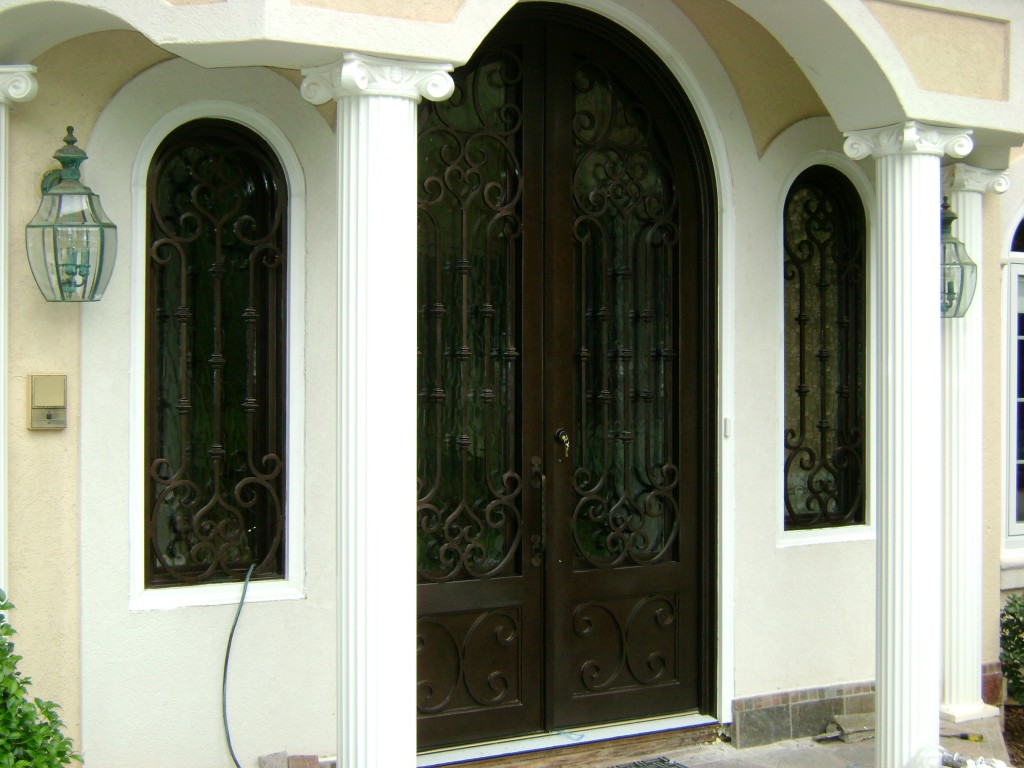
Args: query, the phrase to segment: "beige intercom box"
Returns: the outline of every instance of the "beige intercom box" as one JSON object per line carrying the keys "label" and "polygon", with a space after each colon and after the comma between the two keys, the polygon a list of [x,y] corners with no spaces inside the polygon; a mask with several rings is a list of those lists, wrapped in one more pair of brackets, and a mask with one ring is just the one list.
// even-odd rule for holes
{"label": "beige intercom box", "polygon": [[67,427],[67,376],[63,374],[29,374],[29,429],[63,429]]}

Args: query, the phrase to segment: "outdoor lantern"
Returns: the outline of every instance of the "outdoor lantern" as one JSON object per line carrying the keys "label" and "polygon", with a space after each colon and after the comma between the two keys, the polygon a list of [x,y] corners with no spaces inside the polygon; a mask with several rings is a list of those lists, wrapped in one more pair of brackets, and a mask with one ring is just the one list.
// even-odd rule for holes
{"label": "outdoor lantern", "polygon": [[948,198],[943,198],[941,218],[941,274],[942,282],[941,313],[943,318],[959,318],[965,315],[972,301],[977,281],[977,265],[969,258],[964,244],[951,234],[951,224],[958,216],[950,209]]}
{"label": "outdoor lantern", "polygon": [[49,170],[42,179],[42,199],[36,214],[26,227],[26,245],[29,264],[37,285],[46,300],[57,302],[98,301],[109,283],[116,255],[116,227],[103,212],[98,196],[80,182],[80,166],[87,158],[86,152],[77,147],[72,127],[68,126],[63,146],[52,155],[62,165],[61,170]]}

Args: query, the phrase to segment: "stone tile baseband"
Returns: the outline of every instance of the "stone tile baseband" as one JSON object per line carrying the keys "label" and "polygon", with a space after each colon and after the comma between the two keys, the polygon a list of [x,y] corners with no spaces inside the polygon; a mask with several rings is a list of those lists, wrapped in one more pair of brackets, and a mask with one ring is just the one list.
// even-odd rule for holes
{"label": "stone tile baseband", "polygon": [[1000,662],[987,662],[982,665],[982,698],[985,703],[994,706],[1001,707],[1004,702],[1004,698],[1002,666]]}
{"label": "stone tile baseband", "polygon": [[[782,692],[737,699],[733,700],[733,723],[731,729],[731,738],[734,745],[740,749],[790,739],[814,736],[823,732],[833,716],[872,713],[875,708],[875,686],[873,681],[860,682]],[[982,693],[984,702],[999,707],[1003,702],[1003,679],[1000,662],[989,662],[982,665]]]}
{"label": "stone tile baseband", "polygon": [[836,715],[860,714],[875,711],[875,689],[873,680],[762,695],[734,700],[731,738],[734,745],[741,749],[789,739],[813,736],[824,732],[829,721]]}

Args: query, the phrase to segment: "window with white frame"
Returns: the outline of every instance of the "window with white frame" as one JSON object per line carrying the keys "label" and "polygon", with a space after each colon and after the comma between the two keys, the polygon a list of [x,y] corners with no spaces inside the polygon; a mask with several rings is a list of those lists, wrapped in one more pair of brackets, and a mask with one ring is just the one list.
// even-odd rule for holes
{"label": "window with white frame", "polygon": [[1007,535],[1012,543],[1024,547],[1024,222],[1015,233],[1009,263],[1006,268],[1007,364],[1007,438]]}
{"label": "window with white frame", "polygon": [[145,581],[150,587],[240,580],[252,564],[255,578],[282,578],[285,572],[286,344],[287,188],[284,173],[273,150],[250,129],[228,120],[206,119],[189,122],[170,133],[156,152],[149,172],[146,310],[146,535],[149,545]]}
{"label": "window with white frame", "polygon": [[785,527],[787,531],[862,525],[866,520],[866,231],[864,210],[854,185],[839,170],[819,164],[801,173],[788,192],[784,213],[784,306],[785,446],[784,483]]}

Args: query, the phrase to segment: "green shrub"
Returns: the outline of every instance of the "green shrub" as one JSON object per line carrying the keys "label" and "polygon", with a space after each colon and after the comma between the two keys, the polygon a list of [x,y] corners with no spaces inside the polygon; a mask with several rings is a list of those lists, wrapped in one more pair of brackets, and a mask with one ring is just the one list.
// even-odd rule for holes
{"label": "green shrub", "polygon": [[6,613],[14,607],[8,602],[5,593],[0,589],[0,768],[58,768],[73,761],[83,762],[81,756],[74,754],[71,740],[63,734],[64,725],[57,714],[58,705],[52,702],[30,697],[28,693],[30,679],[22,676],[16,667],[22,657],[15,655],[12,639],[15,631],[7,621]]}
{"label": "green shrub", "polygon": [[1001,645],[1000,658],[1008,696],[1018,703],[1024,703],[1024,595],[1018,594],[1009,596],[1001,613],[1000,631]]}

